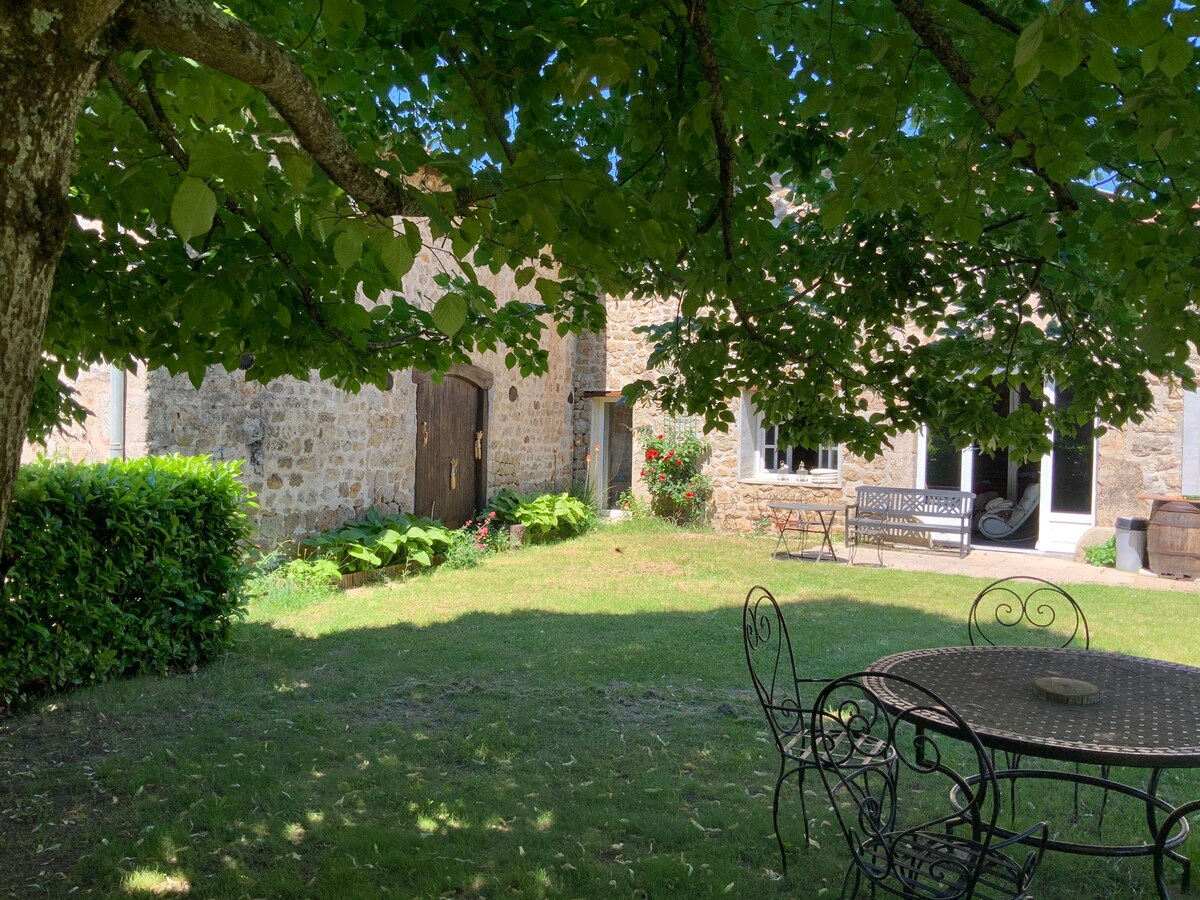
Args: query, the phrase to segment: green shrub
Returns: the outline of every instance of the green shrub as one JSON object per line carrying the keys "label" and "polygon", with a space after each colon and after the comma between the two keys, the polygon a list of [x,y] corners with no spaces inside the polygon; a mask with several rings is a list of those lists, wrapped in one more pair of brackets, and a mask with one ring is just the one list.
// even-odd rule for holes
{"label": "green shrub", "polygon": [[1088,563],[1095,566],[1114,567],[1116,563],[1116,542],[1115,536],[1102,543],[1085,548],[1084,553]]}
{"label": "green shrub", "polygon": [[248,498],[238,478],[240,463],[214,463],[208,459],[171,456],[87,465],[41,460],[20,469],[3,546],[0,550],[0,703],[9,704],[38,692],[142,672],[162,673],[204,662],[218,652],[228,636],[232,621],[244,613],[244,545],[249,535]]}
{"label": "green shrub", "polygon": [[453,541],[451,529],[429,518],[403,513],[386,515],[371,507],[365,519],[348,523],[340,528],[324,532],[302,540],[302,545],[316,552],[316,556],[332,559],[341,573],[361,572],[394,565],[416,564],[421,567],[433,566],[434,557],[445,553]]}
{"label": "green shrub", "polygon": [[593,526],[596,520],[596,510],[584,501],[565,492],[557,493],[522,493],[506,489],[491,499],[483,514],[496,513],[495,521],[502,525],[520,524],[525,526],[527,539],[533,542],[539,542],[581,534]]}
{"label": "green shrub", "polygon": [[651,505],[655,515],[681,523],[699,521],[705,518],[708,500],[713,490],[711,479],[700,471],[703,458],[708,452],[708,445],[693,430],[684,430],[663,434],[656,434],[644,425],[638,433],[645,450],[645,456],[640,474],[651,496]]}

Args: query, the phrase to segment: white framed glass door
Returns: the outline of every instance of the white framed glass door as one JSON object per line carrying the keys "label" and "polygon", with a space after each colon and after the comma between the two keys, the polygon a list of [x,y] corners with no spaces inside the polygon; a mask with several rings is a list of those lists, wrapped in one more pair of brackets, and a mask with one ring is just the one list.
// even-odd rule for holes
{"label": "white framed glass door", "polygon": [[617,508],[620,494],[632,487],[633,479],[632,461],[633,435],[632,407],[621,398],[602,397],[593,399],[590,450],[587,476],[595,495],[598,508],[604,510]]}
{"label": "white framed glass door", "polygon": [[[1090,421],[1072,431],[1066,430],[1052,433],[1052,449],[1041,460],[1042,474],[1038,549],[1045,552],[1073,553],[1080,538],[1096,524],[1095,511],[1096,457],[1095,423]],[[1074,394],[1069,387],[1058,388],[1052,384],[1046,391],[1047,402],[1059,407],[1067,407]]]}

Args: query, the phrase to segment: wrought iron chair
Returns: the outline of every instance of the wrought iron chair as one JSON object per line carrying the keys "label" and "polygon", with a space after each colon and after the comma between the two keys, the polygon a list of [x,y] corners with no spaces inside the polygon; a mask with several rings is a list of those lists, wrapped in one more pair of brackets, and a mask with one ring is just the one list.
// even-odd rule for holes
{"label": "wrought iron chair", "polygon": [[[816,767],[852,857],[842,887],[842,898],[855,898],[866,881],[872,891],[908,898],[1025,898],[1049,836],[1044,821],[1011,838],[996,840],[993,836],[998,812],[996,780],[988,754],[968,724],[937,696],[908,679],[892,674],[860,673],[831,681],[817,697],[811,729]],[[1020,862],[1005,851],[1027,840],[1035,843]],[[955,757],[964,760],[961,773],[950,764]],[[949,803],[949,790],[956,791],[958,808]],[[877,757],[874,765],[866,762],[872,747]]]}
{"label": "wrought iron chair", "polygon": [[[1085,615],[1075,599],[1057,584],[1038,577],[1018,575],[1000,579],[986,586],[975,598],[968,617],[968,635],[971,646],[1045,646],[1063,648],[1081,645],[1082,649],[1090,649],[1090,631]],[[1020,769],[1022,758],[1019,754],[1005,753],[1006,769],[1015,772]],[[1097,819],[1098,833],[1102,828],[1108,794],[1105,789]],[[1011,806],[1015,817],[1016,777],[1008,778]],[[1076,783],[1073,800],[1076,817],[1079,810],[1079,789]],[[1006,630],[1014,640],[1000,640],[1002,630]],[[1108,778],[1109,767],[1101,766],[1102,778]]]}
{"label": "wrought iron chair", "polygon": [[829,678],[801,678],[797,676],[791,642],[783,615],[775,598],[765,587],[755,586],[747,593],[743,613],[743,627],[745,654],[755,690],[769,724],[780,759],[779,772],[774,789],[772,813],[775,832],[785,875],[787,871],[786,849],[779,827],[779,805],[782,788],[789,777],[796,776],[804,825],[805,846],[809,841],[809,823],[804,788],[806,772],[814,766],[809,731],[812,706],[804,702],[801,695],[801,685],[825,685]]}
{"label": "wrought iron chair", "polygon": [[[988,645],[1013,646],[1014,640],[999,641],[1001,629],[1014,629],[1009,636],[1025,638],[1017,642],[1022,646],[1036,645],[1066,648],[1081,642],[1083,650],[1090,647],[1090,634],[1086,618],[1078,604],[1065,590],[1051,582],[1037,577],[1017,575],[1000,579],[988,585],[975,598],[968,617],[968,635],[971,646]],[[1055,629],[1056,623],[1066,626]]]}

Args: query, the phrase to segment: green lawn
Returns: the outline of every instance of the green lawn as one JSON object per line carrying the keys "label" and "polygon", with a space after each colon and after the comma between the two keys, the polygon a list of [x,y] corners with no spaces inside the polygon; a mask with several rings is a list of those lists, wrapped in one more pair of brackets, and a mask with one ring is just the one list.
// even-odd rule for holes
{"label": "green lawn", "polygon": [[[911,648],[965,643],[966,609],[982,582],[966,578],[769,560],[772,540],[698,534],[637,522],[605,528],[578,540],[491,558],[480,570],[443,572],[376,589],[314,597],[276,598],[259,603],[226,656],[193,676],[126,681],[61,696],[0,723],[0,896],[52,895],[238,897],[799,897],[836,896],[848,857],[823,803],[812,801],[817,847],[800,849],[799,803],[785,794],[784,827],[795,867],[782,881],[770,820],[770,793],[778,764],[744,667],[740,603],[751,584],[764,583],[783,600],[803,675],[858,670],[883,654]],[[1072,589],[1093,624],[1093,646],[1200,664],[1194,595],[1081,585]],[[1037,898],[1151,896],[1149,862],[1048,857],[1038,876]],[[1112,799],[1104,835],[1109,840],[1140,823],[1140,811]],[[1033,790],[1021,798],[1063,830],[1070,806]],[[1176,799],[1200,795],[1200,778],[1167,776],[1163,792]],[[1090,829],[1095,798],[1084,796],[1084,826]]]}

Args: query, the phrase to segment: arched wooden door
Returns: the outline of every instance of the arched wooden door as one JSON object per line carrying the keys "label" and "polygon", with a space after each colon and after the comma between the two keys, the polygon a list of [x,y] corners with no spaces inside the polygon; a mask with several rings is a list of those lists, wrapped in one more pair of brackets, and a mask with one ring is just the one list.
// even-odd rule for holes
{"label": "arched wooden door", "polygon": [[413,378],[417,386],[417,437],[414,497],[415,512],[438,520],[451,527],[460,527],[486,503],[486,466],[488,439],[488,392],[492,384],[492,375],[485,370],[474,366],[457,366],[439,383],[432,382],[428,373],[414,373]]}

